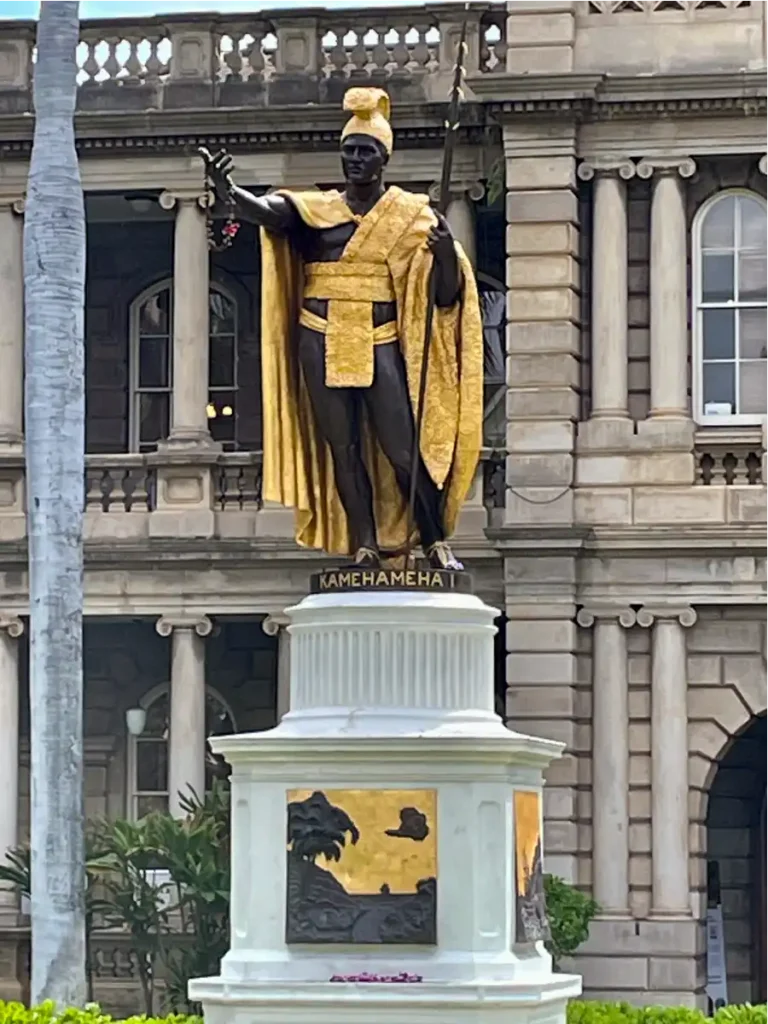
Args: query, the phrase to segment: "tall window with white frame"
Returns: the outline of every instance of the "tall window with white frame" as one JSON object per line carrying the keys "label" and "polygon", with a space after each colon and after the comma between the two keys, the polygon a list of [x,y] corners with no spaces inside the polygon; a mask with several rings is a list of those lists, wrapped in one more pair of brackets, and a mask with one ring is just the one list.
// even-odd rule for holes
{"label": "tall window with white frame", "polygon": [[[139,704],[146,712],[146,720],[141,735],[128,737],[128,775],[129,787],[128,799],[129,815],[135,821],[154,811],[168,812],[168,776],[170,703],[168,685],[155,688],[146,695]],[[236,730],[233,713],[229,706],[214,689],[206,686],[206,737],[233,734]],[[213,758],[206,753],[206,791],[210,791],[217,766]]]}
{"label": "tall window with white frame", "polygon": [[730,190],[717,194],[698,210],[693,227],[693,394],[695,418],[702,425],[759,425],[766,415],[766,205],[762,196],[743,190]]}
{"label": "tall window with white frame", "polygon": [[[168,437],[173,396],[172,324],[173,286],[172,280],[165,280],[142,292],[132,304],[130,312],[130,450],[141,452],[156,450],[158,442]],[[220,285],[213,284],[209,296],[209,390],[207,411],[209,427],[214,440],[220,442],[224,450],[236,450],[238,446],[237,417],[238,320],[236,299]]]}

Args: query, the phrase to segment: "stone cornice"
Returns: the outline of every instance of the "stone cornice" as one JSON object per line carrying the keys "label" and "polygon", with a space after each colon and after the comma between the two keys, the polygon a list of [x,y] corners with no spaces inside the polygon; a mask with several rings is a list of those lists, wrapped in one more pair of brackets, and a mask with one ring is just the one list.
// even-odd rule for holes
{"label": "stone cornice", "polygon": [[473,76],[469,82],[474,93],[485,103],[488,113],[503,123],[507,119],[515,120],[535,114],[566,119],[588,120],[657,118],[661,114],[674,114],[678,116],[715,116],[737,111],[742,114],[758,115],[766,111],[766,82],[764,72],[745,71],[694,75],[663,75],[627,77],[571,73],[554,75],[513,75]]}
{"label": "stone cornice", "polygon": [[[165,152],[195,154],[198,146],[225,146],[232,151],[272,151],[277,147],[285,149],[337,151],[343,120],[337,104],[311,106],[278,106],[255,109],[250,107],[132,111],[77,112],[75,120],[77,145],[79,153],[129,155],[135,156]],[[442,104],[423,103],[399,104],[394,119],[395,144],[398,149],[416,149],[444,144],[444,114]],[[27,112],[0,116],[0,155],[24,155],[30,152],[34,120]],[[468,102],[462,109],[462,126],[458,142],[476,146],[498,132],[496,125],[486,125],[482,106]]]}

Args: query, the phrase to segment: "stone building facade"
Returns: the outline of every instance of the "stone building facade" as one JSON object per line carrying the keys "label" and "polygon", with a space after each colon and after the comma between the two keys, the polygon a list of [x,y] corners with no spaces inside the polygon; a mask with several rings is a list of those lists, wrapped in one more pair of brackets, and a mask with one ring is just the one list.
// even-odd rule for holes
{"label": "stone building facade", "polygon": [[[545,801],[547,868],[594,894],[602,909],[575,964],[590,996],[704,1005],[707,899],[723,905],[730,1001],[765,999],[765,536],[765,262],[765,4],[754,0],[516,0],[508,5],[477,3],[470,10],[467,92],[448,219],[474,259],[485,298],[487,446],[456,544],[473,571],[479,594],[500,609],[498,698],[511,727],[563,740],[568,752],[549,772]],[[443,114],[460,20],[458,4],[417,8],[84,22],[77,129],[88,220],[85,707],[86,801],[90,815],[139,815],[187,785],[206,785],[205,738],[213,732],[267,728],[287,709],[288,640],[283,609],[302,596],[319,557],[294,548],[291,513],[263,504],[260,490],[259,259],[256,232],[244,225],[232,248],[209,259],[198,145],[226,145],[235,155],[239,182],[257,189],[336,184],[340,100],[350,81],[384,84],[392,95],[396,141],[389,181],[426,191],[439,179]],[[32,24],[0,23],[0,773],[0,847],[24,839],[28,815],[27,595],[23,439],[22,205],[31,137]],[[0,994],[23,991],[25,922],[9,893],[1,893]],[[131,961],[119,936],[106,934],[96,941],[97,995],[110,1005],[126,1000]]]}

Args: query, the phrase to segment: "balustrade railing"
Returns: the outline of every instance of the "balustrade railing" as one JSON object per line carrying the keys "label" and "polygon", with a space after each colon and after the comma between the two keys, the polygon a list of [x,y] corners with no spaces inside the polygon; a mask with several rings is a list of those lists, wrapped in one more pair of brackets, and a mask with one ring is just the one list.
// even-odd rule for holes
{"label": "balustrade railing", "polygon": [[762,444],[758,431],[755,437],[751,438],[748,431],[744,436],[735,435],[731,437],[697,436],[695,448],[696,484],[704,486],[756,486],[764,483],[762,471]]}
{"label": "balustrade railing", "polygon": [[[451,72],[463,9],[444,3],[424,6],[335,10],[305,8],[296,12],[266,10],[246,16],[210,15],[198,20],[195,15],[83,21],[77,55],[79,84],[88,88],[110,86],[160,86],[167,82],[205,80],[221,84],[252,82],[266,83],[283,74],[384,82],[392,76],[409,77]],[[506,70],[506,3],[470,3],[469,48],[468,73],[496,73]],[[30,65],[36,60],[33,22],[4,22],[0,28],[6,46],[16,40],[20,55],[13,86],[30,84]]]}

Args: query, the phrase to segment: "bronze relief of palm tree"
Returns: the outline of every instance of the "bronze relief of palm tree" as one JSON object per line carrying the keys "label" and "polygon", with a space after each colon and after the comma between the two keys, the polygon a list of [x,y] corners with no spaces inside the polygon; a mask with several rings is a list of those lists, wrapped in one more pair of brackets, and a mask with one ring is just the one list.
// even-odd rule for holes
{"label": "bronze relief of palm tree", "polygon": [[328,861],[339,861],[346,843],[348,833],[353,846],[359,841],[360,833],[355,824],[346,812],[330,803],[324,793],[317,791],[305,800],[288,803],[287,828],[287,842],[293,857],[314,864],[321,855]]}

